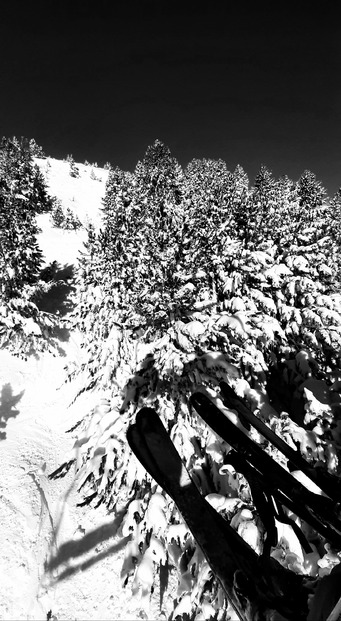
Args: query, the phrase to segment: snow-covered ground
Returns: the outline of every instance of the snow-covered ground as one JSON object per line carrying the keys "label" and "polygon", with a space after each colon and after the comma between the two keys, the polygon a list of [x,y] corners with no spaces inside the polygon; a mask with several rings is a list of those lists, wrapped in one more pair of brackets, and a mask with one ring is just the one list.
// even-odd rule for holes
{"label": "snow-covered ground", "polygon": [[[97,168],[79,163],[75,164],[79,172],[79,177],[72,177],[70,174],[70,164],[66,161],[62,161],[51,158],[43,159],[35,158],[35,162],[39,167],[44,176],[51,195],[56,197],[61,200],[63,207],[69,208],[78,215],[79,219],[84,223],[91,221],[97,228],[101,222],[101,216],[100,211],[101,205],[101,201],[105,193],[105,186],[109,173],[107,169]],[[94,175],[96,179],[91,178]]]}
{"label": "snow-covered ground", "polygon": [[[47,476],[61,464],[73,444],[73,439],[64,432],[77,422],[83,413],[91,408],[91,395],[83,395],[69,408],[78,384],[64,383],[66,361],[71,360],[80,361],[82,356],[78,334],[71,334],[69,340],[63,343],[66,357],[54,357],[48,353],[37,359],[33,357],[26,361],[16,358],[4,350],[0,351],[0,572],[1,579],[0,598],[0,620],[34,619],[75,620],[137,619],[140,615],[138,602],[131,599],[130,591],[121,587],[120,574],[124,552],[124,543],[117,532],[118,524],[112,515],[108,515],[103,507],[97,509],[75,506],[80,500],[74,487],[72,471],[63,479],[51,482]],[[92,221],[97,228],[100,224],[100,209],[108,171],[96,168],[94,172],[102,181],[90,179],[91,168],[77,163],[81,176],[76,179],[69,176],[69,163],[50,159],[48,169],[46,160],[36,160],[46,176],[51,193],[61,199],[64,207],[70,206],[83,222]],[[55,260],[62,266],[75,264],[85,236],[84,231],[76,232],[62,231],[51,226],[48,215],[41,215],[38,222],[42,230],[39,240],[47,264]],[[165,618],[158,609],[156,599],[150,618]]]}
{"label": "snow-covered ground", "polygon": [[[44,159],[35,158],[35,162],[43,173],[51,196],[56,196],[61,202],[64,209],[70,208],[78,217],[83,224],[92,223],[97,230],[101,225],[101,202],[105,193],[105,186],[108,176],[108,170],[96,168],[77,163],[76,165],[79,171],[79,177],[75,178],[70,176],[70,164],[65,161],[60,161],[52,158]],[[74,264],[77,259],[78,253],[87,237],[85,228],[74,231],[65,231],[52,226],[49,214],[38,215],[38,224],[42,231],[37,238],[44,255],[47,264],[57,259],[60,264]],[[92,172],[97,179],[91,178]]]}

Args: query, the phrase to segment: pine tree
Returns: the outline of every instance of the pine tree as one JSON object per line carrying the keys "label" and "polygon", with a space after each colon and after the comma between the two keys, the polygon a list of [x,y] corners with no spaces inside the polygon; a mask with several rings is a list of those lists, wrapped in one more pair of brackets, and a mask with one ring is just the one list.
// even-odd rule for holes
{"label": "pine tree", "polygon": [[42,254],[37,241],[38,228],[35,215],[51,208],[52,202],[37,168],[33,164],[32,155],[25,140],[9,139],[3,138],[0,150],[0,304],[1,311],[0,322],[0,347],[8,347],[13,351],[22,355],[46,348],[55,346],[55,342],[47,340],[51,334],[51,328],[56,322],[48,314],[40,312],[34,301],[38,292],[44,285],[39,280],[42,263]]}
{"label": "pine tree", "polygon": [[61,227],[69,230],[76,230],[82,227],[82,224],[77,215],[68,207],[66,210],[65,216],[64,220]]}
{"label": "pine tree", "polygon": [[44,158],[46,157],[43,149],[40,145],[38,145],[34,138],[33,138],[29,140],[29,149],[31,153],[32,157],[40,158]]}
{"label": "pine tree", "polygon": [[12,192],[25,198],[26,206],[26,210],[30,210],[34,214],[49,212],[52,207],[52,198],[49,196],[44,178],[38,166],[34,164],[33,157],[29,147],[28,141],[24,139],[19,140],[15,137],[11,139],[3,138],[0,145],[0,173],[3,179],[9,179]]}
{"label": "pine tree", "polygon": [[320,208],[321,208],[327,196],[327,193],[321,182],[316,179],[316,175],[309,170],[305,170],[300,177],[297,183],[297,189],[300,207],[308,211],[315,211]]}
{"label": "pine tree", "polygon": [[60,200],[56,198],[54,198],[53,203],[53,207],[51,213],[51,221],[54,227],[63,228],[63,225],[65,221],[65,215],[62,206],[62,204]]}
{"label": "pine tree", "polygon": [[[41,266],[42,256],[37,243],[37,237],[38,229],[35,216],[46,205],[45,198],[47,194],[44,186],[40,184],[40,179],[33,166],[30,152],[22,148],[17,140],[2,139],[0,157],[0,214],[1,272],[2,290],[5,298],[17,295],[25,284],[32,284],[37,281]],[[48,206],[50,206],[50,200],[48,196]]]}
{"label": "pine tree", "polygon": [[78,178],[80,175],[80,173],[78,167],[77,167],[73,157],[72,155],[68,155],[66,160],[69,164],[70,167],[69,172],[70,176],[74,178]]}
{"label": "pine tree", "polygon": [[331,212],[333,225],[332,226],[332,230],[334,238],[340,249],[341,247],[341,189],[340,187],[333,197],[331,201]]}
{"label": "pine tree", "polygon": [[[133,208],[137,225],[135,236],[136,252],[141,254],[144,260],[137,263],[138,287],[136,291],[136,303],[141,313],[152,325],[159,322],[167,324],[171,319],[171,315],[175,310],[177,303],[174,297],[178,285],[175,277],[182,243],[183,209],[182,169],[167,147],[161,141],[157,140],[147,150],[144,159],[136,165],[134,176],[135,181]],[[142,291],[144,298],[144,303],[140,304]]]}
{"label": "pine tree", "polygon": [[[233,212],[235,205],[235,191],[233,175],[228,171],[224,161],[205,160],[194,160],[187,165],[185,172],[185,198],[181,272],[183,278],[187,277],[194,286],[193,293],[198,303],[215,305],[220,299],[219,282],[226,265],[226,261],[231,248],[231,238],[234,221]],[[192,305],[193,300],[191,295],[188,301]]]}

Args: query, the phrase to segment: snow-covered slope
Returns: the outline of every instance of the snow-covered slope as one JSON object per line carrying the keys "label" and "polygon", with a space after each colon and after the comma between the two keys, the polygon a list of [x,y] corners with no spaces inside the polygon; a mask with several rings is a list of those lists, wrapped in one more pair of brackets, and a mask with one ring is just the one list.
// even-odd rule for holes
{"label": "snow-covered slope", "polygon": [[[105,193],[105,185],[108,178],[108,170],[100,168],[94,168],[90,165],[75,163],[79,171],[79,177],[75,178],[70,175],[70,165],[67,161],[50,158],[44,159],[35,158],[35,162],[39,167],[45,178],[50,194],[60,199],[64,207],[68,207],[77,214],[80,220],[85,224],[90,220],[97,228],[101,221],[100,214],[101,202]],[[91,178],[94,175],[96,179]]]}
{"label": "snow-covered slope", "polygon": [[[55,621],[82,620],[136,619],[139,615],[139,605],[122,586],[120,576],[126,539],[122,541],[117,532],[118,522],[114,517],[106,514],[105,508],[77,507],[80,498],[76,492],[71,471],[64,480],[50,481],[47,476],[64,461],[74,442],[65,432],[98,402],[88,394],[81,396],[72,407],[68,407],[76,393],[77,385],[65,382],[65,366],[70,359],[79,365],[82,357],[79,334],[70,334],[62,344],[66,357],[55,357],[47,353],[36,359],[21,360],[0,349],[0,574],[1,578],[0,599],[0,619],[11,621],[29,619],[45,621],[48,617]],[[94,172],[101,180],[97,181],[90,178],[91,168],[77,163],[80,173],[79,179],[70,177],[68,163],[62,160],[35,160],[46,177],[50,193],[58,197],[65,208],[70,207],[84,223],[91,220],[97,229],[100,225],[101,200],[104,195],[108,171],[96,168]],[[47,264],[55,260],[62,266],[74,264],[86,235],[85,230],[70,232],[55,228],[51,225],[49,215],[41,215],[38,221],[42,231],[38,239]],[[165,618],[158,609],[155,593],[155,603],[151,618]]]}
{"label": "snow-covered slope", "polygon": [[[70,163],[51,158],[45,159],[35,158],[35,162],[39,167],[45,178],[50,195],[55,196],[60,200],[64,209],[70,208],[85,226],[89,223],[93,224],[97,231],[101,225],[101,210],[102,202],[105,192],[105,187],[108,176],[108,170],[79,163],[75,164],[79,171],[79,177],[75,178],[70,175]],[[37,238],[44,255],[46,265],[57,259],[61,265],[68,265],[76,262],[78,253],[87,237],[86,230],[83,228],[76,231],[65,231],[52,226],[49,214],[38,215],[38,225],[43,231]]]}

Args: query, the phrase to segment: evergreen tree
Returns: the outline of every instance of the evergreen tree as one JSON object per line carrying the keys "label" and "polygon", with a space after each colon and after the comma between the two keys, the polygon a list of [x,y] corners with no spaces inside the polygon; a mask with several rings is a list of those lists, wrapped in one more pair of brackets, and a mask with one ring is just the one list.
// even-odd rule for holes
{"label": "evergreen tree", "polygon": [[78,167],[77,167],[72,155],[68,155],[67,158],[67,162],[68,162],[70,167],[69,172],[70,176],[74,178],[77,178],[81,175],[80,174]]}
{"label": "evergreen tree", "polygon": [[136,290],[137,296],[136,301],[142,316],[149,317],[151,324],[158,321],[168,323],[177,305],[174,295],[178,285],[175,277],[181,249],[183,220],[183,191],[182,187],[183,173],[181,168],[176,159],[172,157],[169,149],[161,141],[157,140],[147,149],[144,159],[137,164],[134,175],[135,180],[133,209],[137,217],[136,244],[137,258],[139,246],[143,260],[137,266],[138,286],[145,297],[145,301],[140,305],[140,294]]}
{"label": "evergreen tree", "polygon": [[297,189],[300,207],[309,212],[313,212],[322,207],[327,196],[327,193],[321,182],[316,179],[316,175],[309,170],[305,170],[297,182]]}
{"label": "evergreen tree", "polygon": [[133,174],[123,171],[117,167],[114,169],[110,170],[106,186],[105,195],[102,203],[103,207],[102,211],[103,215],[103,220],[104,226],[108,226],[110,223],[111,217],[122,208],[128,208],[131,201],[131,195],[129,191],[130,187],[133,185]]}
{"label": "evergreen tree", "polygon": [[333,255],[331,258],[334,262],[335,266],[337,266],[338,280],[341,284],[341,188],[335,194],[332,199],[330,203],[330,218],[331,222],[330,229],[331,236],[333,240],[333,248],[334,250]]}
{"label": "evergreen tree", "polygon": [[300,211],[300,226],[310,229],[309,238],[309,243],[317,238],[315,236],[323,236],[330,225],[330,206],[327,197],[327,193],[321,182],[317,180],[315,174],[307,169],[300,177],[296,185]]}
{"label": "evergreen tree", "polygon": [[333,223],[332,228],[333,236],[340,249],[341,247],[341,189],[340,187],[333,197],[331,201],[331,207],[332,221]]}
{"label": "evergreen tree", "polygon": [[47,194],[45,185],[37,167],[33,165],[32,155],[26,140],[9,139],[3,138],[0,150],[0,307],[0,347],[8,347],[17,354],[22,355],[50,347],[54,349],[57,343],[53,340],[48,340],[51,335],[51,329],[57,322],[46,313],[40,312],[34,301],[38,292],[46,287],[39,279],[42,263],[42,254],[37,242],[37,235],[39,231],[36,220],[36,215],[50,209],[53,200]]}
{"label": "evergreen tree", "polygon": [[69,230],[76,230],[82,227],[82,224],[77,215],[68,207],[66,210],[65,216],[64,220],[61,227]]}
{"label": "evergreen tree", "polygon": [[35,139],[33,138],[29,140],[29,149],[31,153],[32,156],[38,158],[44,158],[46,157],[42,147],[36,143]]}
{"label": "evergreen tree", "polygon": [[53,200],[53,207],[51,213],[51,221],[54,227],[63,228],[63,225],[65,221],[65,215],[63,210],[61,201],[59,199],[55,198]]}
{"label": "evergreen tree", "polygon": [[26,203],[25,211],[30,211],[34,214],[49,212],[52,207],[52,200],[48,193],[44,178],[38,166],[34,164],[33,157],[28,142],[23,139],[20,141],[15,137],[11,139],[3,138],[0,145],[0,174],[3,179],[7,179],[10,185],[11,192],[15,195],[23,197]]}
{"label": "evergreen tree", "polygon": [[[44,186],[40,184],[40,179],[33,166],[30,152],[22,148],[17,140],[2,139],[0,157],[0,213],[1,277],[2,293],[5,298],[12,297],[18,294],[25,284],[32,284],[37,281],[41,265],[42,255],[37,243],[37,237],[38,229],[35,217],[37,212],[41,212],[42,208],[46,205],[45,199],[47,195]],[[48,203],[50,206],[50,200],[48,196]]]}
{"label": "evergreen tree", "polygon": [[[107,272],[111,274],[112,286],[121,301],[116,311],[123,321],[156,325],[158,319],[161,323],[169,321],[171,310],[175,303],[172,299],[175,285],[174,279],[181,237],[182,217],[182,191],[181,186],[182,172],[180,166],[171,155],[169,149],[159,141],[155,141],[154,145],[148,148],[144,159],[138,163],[133,175],[116,169],[110,172],[103,204],[103,218],[104,226],[98,238]],[[124,305],[121,296],[125,299]]]}

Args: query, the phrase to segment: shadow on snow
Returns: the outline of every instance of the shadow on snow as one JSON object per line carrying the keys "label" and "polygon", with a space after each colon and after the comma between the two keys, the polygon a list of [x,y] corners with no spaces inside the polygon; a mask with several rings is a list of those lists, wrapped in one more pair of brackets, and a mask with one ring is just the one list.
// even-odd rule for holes
{"label": "shadow on snow", "polygon": [[[53,574],[50,578],[53,583],[61,582],[80,571],[84,571],[105,558],[123,549],[126,545],[130,537],[125,537],[109,547],[100,551],[98,548],[105,542],[116,535],[122,521],[125,511],[123,509],[111,523],[105,524],[89,532],[81,538],[76,540],[72,539],[61,545],[56,554],[50,557],[45,566],[46,574]],[[91,556],[74,564],[75,559],[91,552]],[[72,562],[73,565],[65,566]],[[58,570],[62,570],[57,575]]]}
{"label": "shadow on snow", "polygon": [[7,383],[2,386],[0,401],[0,440],[6,440],[6,432],[4,431],[10,418],[15,418],[19,414],[19,410],[15,407],[22,397],[25,391],[23,390],[15,396],[10,383]]}

